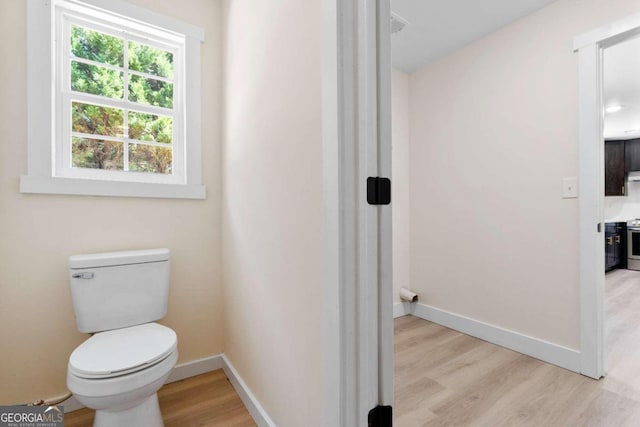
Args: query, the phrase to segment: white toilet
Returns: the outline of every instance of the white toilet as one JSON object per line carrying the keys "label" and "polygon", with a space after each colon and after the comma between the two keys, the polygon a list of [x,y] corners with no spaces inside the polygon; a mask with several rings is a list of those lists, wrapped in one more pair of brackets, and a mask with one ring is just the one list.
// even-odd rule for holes
{"label": "white toilet", "polygon": [[77,400],[85,406],[96,410],[94,427],[149,427],[164,426],[157,398],[157,392],[167,379],[178,359],[177,340],[175,332],[169,328],[153,322],[166,316],[168,298],[170,253],[168,249],[145,250],[70,256],[69,263],[72,297],[77,326],[80,332],[96,333],[74,350],[69,359],[66,384]]}

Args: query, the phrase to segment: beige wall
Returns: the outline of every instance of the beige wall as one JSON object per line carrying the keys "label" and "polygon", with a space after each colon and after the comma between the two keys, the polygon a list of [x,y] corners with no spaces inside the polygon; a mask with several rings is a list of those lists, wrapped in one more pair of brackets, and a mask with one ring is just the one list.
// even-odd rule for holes
{"label": "beige wall", "polygon": [[178,332],[180,363],[222,352],[220,197],[220,46],[220,2],[207,0],[139,0],[135,3],[204,28],[207,40],[202,47],[203,180],[208,192],[207,200],[198,201],[43,195],[26,195],[18,193],[19,176],[26,173],[26,109],[25,0],[2,0],[0,7],[0,82],[0,405],[61,395],[66,392],[65,376],[69,353],[88,336],[77,332],[73,316],[66,268],[67,258],[70,254],[140,248],[169,247],[172,251],[169,313],[163,322]]}
{"label": "beige wall", "polygon": [[401,71],[392,69],[392,156],[393,240],[393,276],[394,302],[399,302],[399,288],[404,287],[410,288],[410,282],[409,277],[410,273],[409,230],[409,190],[410,186],[409,175],[409,75]]}
{"label": "beige wall", "polygon": [[277,2],[257,2],[250,0],[226,0],[224,10],[226,22],[225,59],[225,133],[223,145],[223,257],[225,288],[225,353],[276,424],[283,427],[311,426],[319,425],[321,401],[321,327],[323,259],[322,141],[321,116],[321,1],[281,0]]}
{"label": "beige wall", "polygon": [[561,0],[410,75],[411,286],[419,292],[423,303],[575,349],[579,348],[578,231],[578,200],[561,198],[561,179],[578,175],[578,57],[572,51],[573,36],[640,11],[640,0]]}

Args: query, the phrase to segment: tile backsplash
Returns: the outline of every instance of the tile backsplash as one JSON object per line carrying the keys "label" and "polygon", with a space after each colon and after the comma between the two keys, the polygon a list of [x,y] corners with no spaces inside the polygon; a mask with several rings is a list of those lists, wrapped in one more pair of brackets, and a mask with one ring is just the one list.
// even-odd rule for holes
{"label": "tile backsplash", "polygon": [[640,181],[627,182],[627,189],[628,195],[625,197],[605,197],[604,209],[605,211],[605,219],[607,222],[616,221],[625,221],[636,218],[640,218]]}

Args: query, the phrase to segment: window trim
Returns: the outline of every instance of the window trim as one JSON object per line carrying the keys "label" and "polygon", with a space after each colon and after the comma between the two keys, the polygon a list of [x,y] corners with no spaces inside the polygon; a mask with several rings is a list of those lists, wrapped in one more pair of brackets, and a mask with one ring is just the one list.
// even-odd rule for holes
{"label": "window trim", "polygon": [[[201,115],[200,82],[200,45],[204,40],[204,31],[200,28],[119,0],[27,0],[27,94],[28,116],[27,120],[28,150],[28,172],[20,178],[20,192],[25,193],[62,194],[108,196],[177,198],[206,199],[206,188],[202,185],[201,168]],[[56,48],[53,41],[56,36],[55,18],[56,6],[63,1],[67,5],[78,5],[117,15],[179,34],[185,38],[183,81],[190,83],[183,85],[185,103],[182,108],[185,143],[184,153],[186,170],[184,184],[144,182],[67,177],[58,176],[56,172],[56,152],[55,139],[59,121],[59,109],[55,108],[56,73]]]}

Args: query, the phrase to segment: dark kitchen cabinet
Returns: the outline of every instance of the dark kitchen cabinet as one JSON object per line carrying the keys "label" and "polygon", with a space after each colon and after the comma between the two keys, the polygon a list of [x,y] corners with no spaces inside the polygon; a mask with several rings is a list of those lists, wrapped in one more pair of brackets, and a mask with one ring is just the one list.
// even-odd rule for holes
{"label": "dark kitchen cabinet", "polygon": [[625,151],[625,171],[627,172],[640,171],[640,139],[633,139],[624,141]]}
{"label": "dark kitchen cabinet", "polygon": [[[625,196],[625,179],[627,167],[624,160],[629,158],[627,155],[627,149],[625,141],[607,141],[605,144],[605,196]],[[637,155],[640,159],[640,150]]]}
{"label": "dark kitchen cabinet", "polygon": [[605,270],[608,271],[617,268],[626,268],[626,224],[622,222],[617,223],[606,223],[605,228]]}

